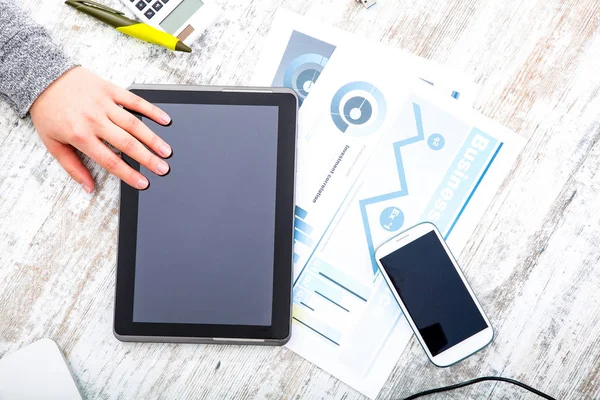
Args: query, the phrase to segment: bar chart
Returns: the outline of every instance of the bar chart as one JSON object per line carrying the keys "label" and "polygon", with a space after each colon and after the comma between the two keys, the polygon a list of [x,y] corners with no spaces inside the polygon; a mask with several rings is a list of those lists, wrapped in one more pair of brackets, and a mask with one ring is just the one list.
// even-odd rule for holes
{"label": "bar chart", "polygon": [[295,206],[294,233],[294,248],[293,261],[295,265],[300,261],[301,257],[300,252],[303,251],[298,249],[298,243],[301,243],[307,250],[310,249],[311,251],[315,244],[315,240],[310,236],[313,231],[313,227],[305,222],[308,214],[305,210],[298,206]]}
{"label": "bar chart", "polygon": [[335,345],[339,347],[344,331],[355,323],[356,318],[362,314],[372,293],[372,289],[351,278],[338,269],[314,256],[294,287],[293,296],[294,296],[293,319]]}

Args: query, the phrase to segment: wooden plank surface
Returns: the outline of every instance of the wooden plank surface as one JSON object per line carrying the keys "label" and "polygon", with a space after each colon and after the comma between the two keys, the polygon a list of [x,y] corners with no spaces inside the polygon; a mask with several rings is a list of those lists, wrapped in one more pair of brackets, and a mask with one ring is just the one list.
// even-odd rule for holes
{"label": "wooden plank surface", "polygon": [[[596,0],[382,0],[370,11],[349,0],[291,0],[217,1],[226,10],[220,20],[195,43],[193,55],[176,54],[128,38],[81,14],[72,13],[59,1],[20,0],[20,4],[51,31],[58,42],[69,43],[65,50],[89,69],[124,87],[132,83],[248,84],[276,9],[281,7],[323,20],[330,24],[446,64],[472,75],[481,88],[475,108],[529,139],[526,148],[463,252],[457,257],[497,332],[492,346],[456,366],[442,370],[429,363],[413,338],[381,392],[380,399],[397,399],[420,390],[484,375],[500,375],[519,379],[561,399],[600,399],[600,178],[600,3]],[[52,337],[63,349],[85,398],[109,399],[252,399],[307,398],[359,399],[363,396],[285,348],[119,343],[112,335],[118,201],[118,181],[88,161],[99,187],[92,197],[71,181],[42,145],[29,119],[20,119],[5,103],[0,101],[0,357],[39,338]],[[534,399],[533,395],[504,383],[484,383],[433,399]],[[121,8],[117,0],[104,0],[109,5]]]}

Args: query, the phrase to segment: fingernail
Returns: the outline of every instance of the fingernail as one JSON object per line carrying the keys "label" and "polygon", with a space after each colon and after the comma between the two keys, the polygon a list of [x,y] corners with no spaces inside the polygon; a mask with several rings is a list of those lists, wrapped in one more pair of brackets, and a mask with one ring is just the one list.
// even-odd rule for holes
{"label": "fingernail", "polygon": [[138,180],[137,187],[140,189],[145,189],[148,185],[148,180],[145,178],[141,178]]}
{"label": "fingernail", "polygon": [[164,145],[161,145],[160,150],[161,154],[165,157],[166,157],[170,156],[172,151],[170,147],[166,144],[162,144]]}
{"label": "fingernail", "polygon": [[86,184],[83,184],[82,186],[85,191],[89,194],[91,194],[93,190],[92,187]]}
{"label": "fingernail", "polygon": [[161,122],[164,124],[169,124],[171,122],[171,118],[165,113],[163,113],[160,118],[161,118]]}
{"label": "fingernail", "polygon": [[157,166],[157,169],[160,174],[166,174],[169,170],[169,165],[164,161],[160,161]]}

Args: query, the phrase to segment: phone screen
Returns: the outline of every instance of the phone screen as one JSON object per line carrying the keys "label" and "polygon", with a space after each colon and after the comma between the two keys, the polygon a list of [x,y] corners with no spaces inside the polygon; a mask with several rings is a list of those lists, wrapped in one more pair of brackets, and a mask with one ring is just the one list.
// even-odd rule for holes
{"label": "phone screen", "polygon": [[488,326],[459,275],[435,232],[432,231],[380,259],[381,263],[415,324],[431,354],[435,356],[483,330]]}

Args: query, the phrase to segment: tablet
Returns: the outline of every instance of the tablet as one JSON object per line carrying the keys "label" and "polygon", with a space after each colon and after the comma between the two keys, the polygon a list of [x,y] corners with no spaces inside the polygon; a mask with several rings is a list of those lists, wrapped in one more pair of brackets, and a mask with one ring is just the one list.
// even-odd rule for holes
{"label": "tablet", "polygon": [[297,106],[297,95],[289,89],[201,87],[158,85],[139,85],[129,88],[132,92],[157,105],[172,117],[170,126],[161,126],[144,117],[138,117],[173,148],[173,154],[168,161],[171,168],[167,175],[159,177],[124,154],[123,160],[147,177],[150,183],[148,189],[139,191],[121,182],[120,214],[114,329],[115,336],[122,341],[155,341],[159,342],[283,344],[289,339],[291,328],[291,295],[292,283]]}

